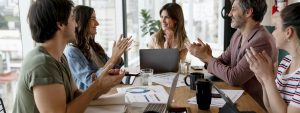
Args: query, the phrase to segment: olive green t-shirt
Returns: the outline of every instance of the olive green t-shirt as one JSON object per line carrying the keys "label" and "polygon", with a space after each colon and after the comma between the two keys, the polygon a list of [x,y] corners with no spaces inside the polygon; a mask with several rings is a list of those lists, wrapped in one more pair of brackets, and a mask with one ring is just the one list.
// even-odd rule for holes
{"label": "olive green t-shirt", "polygon": [[[39,46],[32,50],[24,59],[20,75],[20,78],[18,82],[16,98],[14,105],[13,113],[39,113],[39,112],[35,103],[34,99],[33,88],[34,86],[43,85],[56,84],[60,84],[64,85],[66,96],[66,103],[69,103],[73,98],[72,92],[71,83],[72,80],[70,71],[65,56],[63,56],[60,63],[51,56],[49,54],[42,46]],[[55,96],[57,95],[52,95]]]}

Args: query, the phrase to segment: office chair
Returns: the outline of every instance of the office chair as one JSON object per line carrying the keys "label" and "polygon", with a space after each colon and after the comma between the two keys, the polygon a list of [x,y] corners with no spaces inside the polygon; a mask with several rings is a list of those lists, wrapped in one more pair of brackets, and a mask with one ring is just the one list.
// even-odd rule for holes
{"label": "office chair", "polygon": [[6,113],[6,112],[2,98],[0,98],[0,113]]}

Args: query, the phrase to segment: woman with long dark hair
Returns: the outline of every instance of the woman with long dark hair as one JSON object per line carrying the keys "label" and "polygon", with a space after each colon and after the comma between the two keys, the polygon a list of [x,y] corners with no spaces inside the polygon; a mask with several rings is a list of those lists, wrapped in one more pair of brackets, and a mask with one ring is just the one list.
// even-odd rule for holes
{"label": "woman with long dark hair", "polygon": [[131,38],[125,38],[124,39],[122,35],[117,42],[114,42],[111,59],[109,58],[102,47],[99,43],[95,42],[96,29],[99,24],[96,18],[96,14],[93,8],[86,6],[80,5],[75,7],[74,12],[75,19],[77,26],[75,30],[76,34],[76,39],[67,46],[64,52],[67,58],[69,66],[71,70],[73,77],[77,84],[79,88],[84,90],[87,89],[92,82],[94,78],[102,72],[102,68],[107,66],[107,64],[115,64],[114,68],[120,68],[124,63],[121,56],[128,48],[131,44],[132,41]]}
{"label": "woman with long dark hair", "polygon": [[154,49],[169,48],[175,48],[179,49],[180,54],[180,58],[181,60],[185,60],[188,51],[187,49],[184,45],[184,43],[189,42],[188,37],[187,37],[184,25],[184,17],[183,12],[181,6],[176,3],[168,3],[161,8],[160,13],[160,17],[161,29],[153,35],[152,36],[150,41],[148,44],[148,48]]}

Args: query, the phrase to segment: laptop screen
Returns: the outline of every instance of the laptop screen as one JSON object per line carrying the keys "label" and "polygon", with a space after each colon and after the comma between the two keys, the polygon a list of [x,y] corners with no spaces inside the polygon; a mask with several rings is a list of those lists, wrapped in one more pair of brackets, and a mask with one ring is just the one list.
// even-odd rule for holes
{"label": "laptop screen", "polygon": [[219,113],[239,113],[239,111],[229,97],[221,90],[214,84],[212,83],[214,85],[212,85],[217,91],[225,101],[226,103],[222,108]]}
{"label": "laptop screen", "polygon": [[176,74],[176,75],[173,80],[169,93],[169,95],[167,105],[167,109],[169,109],[171,105],[174,95],[176,89],[177,83],[179,76],[179,70]]}
{"label": "laptop screen", "polygon": [[140,69],[151,68],[154,70],[154,73],[174,72],[177,72],[178,68],[179,60],[179,50],[177,49],[140,49]]}

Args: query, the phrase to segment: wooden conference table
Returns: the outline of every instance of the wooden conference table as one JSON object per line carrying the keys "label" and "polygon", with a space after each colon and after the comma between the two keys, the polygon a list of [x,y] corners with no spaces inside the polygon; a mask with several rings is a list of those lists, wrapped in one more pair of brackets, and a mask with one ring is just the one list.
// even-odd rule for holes
{"label": "wooden conference table", "polygon": [[[210,109],[208,110],[200,110],[196,104],[190,104],[186,101],[190,98],[195,96],[196,95],[196,91],[195,90],[191,90],[188,86],[183,86],[185,87],[180,87],[176,89],[174,97],[175,100],[176,101],[171,104],[172,107],[185,107],[188,109],[188,113],[217,113],[219,112],[219,108],[217,107],[210,107]],[[254,111],[257,113],[265,113],[265,110],[251,97],[248,93],[244,92],[242,95],[235,103],[239,111]],[[214,81],[214,83],[218,88],[223,89],[232,89],[239,90],[242,88],[238,87],[231,86],[223,81]],[[205,76],[213,76],[206,71],[208,70],[195,71],[197,70],[190,69],[190,72],[201,72],[205,74]]]}
{"label": "wooden conference table", "polygon": [[[197,106],[198,105],[190,104],[187,102],[187,98],[188,99],[195,96],[196,91],[192,90],[191,91],[189,87],[183,86],[185,87],[180,87],[176,89],[175,94],[173,100],[176,100],[170,105],[173,107],[185,107],[188,109],[188,113],[218,113],[219,109],[218,107],[210,107],[210,109],[208,110],[199,110]],[[244,92],[240,98],[236,101],[236,105],[239,110],[242,111],[254,111],[257,113],[265,113],[265,111],[248,93]],[[224,82],[213,82],[217,85],[216,86],[222,89],[242,89],[238,87],[233,87],[229,85]]]}
{"label": "wooden conference table", "polygon": [[[210,107],[210,109],[208,110],[199,110],[197,105],[195,104],[190,104],[186,101],[190,98],[195,96],[196,95],[196,91],[195,90],[191,90],[188,86],[184,86],[176,88],[174,97],[173,98],[173,102],[171,105],[171,107],[183,107],[187,108],[188,113],[217,113],[219,112],[219,108],[217,107]],[[265,113],[265,111],[248,93],[244,92],[242,95],[235,103],[239,111],[254,111],[257,113]],[[221,89],[240,89],[242,88],[238,87],[231,86],[226,83],[222,81],[214,81],[215,85]],[[125,87],[130,85],[118,85],[109,92],[109,94],[112,94],[117,92],[116,89],[118,87]],[[205,70],[200,72],[206,73],[205,74],[205,75],[208,74]],[[169,89],[169,88],[165,87],[165,88],[168,93]],[[191,72],[194,72],[194,70],[191,70]]]}

